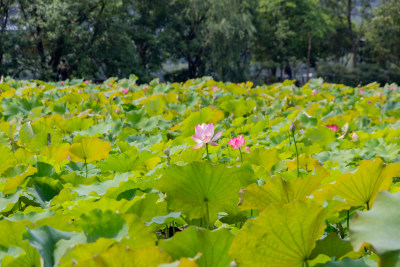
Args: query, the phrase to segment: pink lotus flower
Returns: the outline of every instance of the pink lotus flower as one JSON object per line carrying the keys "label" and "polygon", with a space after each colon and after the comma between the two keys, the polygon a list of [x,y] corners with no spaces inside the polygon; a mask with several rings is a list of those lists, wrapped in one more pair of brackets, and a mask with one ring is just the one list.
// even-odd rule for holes
{"label": "pink lotus flower", "polygon": [[394,87],[390,87],[389,90],[393,91],[397,88]]}
{"label": "pink lotus flower", "polygon": [[251,147],[247,146],[245,147],[245,151],[250,152],[250,148]]}
{"label": "pink lotus flower", "polygon": [[64,85],[64,83],[65,82],[61,81],[61,85]]}
{"label": "pink lotus flower", "polygon": [[87,81],[86,79],[85,84],[88,85],[89,83],[88,79]]}
{"label": "pink lotus flower", "polygon": [[149,87],[150,86],[146,85],[141,88],[144,90],[149,89]]}
{"label": "pink lotus flower", "polygon": [[116,114],[120,114],[120,110],[117,108],[116,107],[115,112]]}
{"label": "pink lotus flower", "polygon": [[335,132],[340,128],[335,124],[331,124],[333,125],[326,125],[326,127],[327,127],[333,131]]}
{"label": "pink lotus flower", "polygon": [[192,136],[193,140],[197,143],[193,148],[194,149],[198,149],[204,147],[205,144],[210,144],[214,146],[217,146],[218,144],[211,141],[217,141],[221,136],[223,132],[223,131],[218,132],[214,137],[214,127],[213,123],[208,124],[204,123],[202,124],[200,126],[200,124],[195,127],[195,132],[196,134]]}
{"label": "pink lotus flower", "polygon": [[113,134],[113,139],[116,139],[117,135],[116,137],[116,134]]}
{"label": "pink lotus flower", "polygon": [[364,93],[366,91],[362,89],[358,89],[360,90],[357,92],[362,93]]}
{"label": "pink lotus flower", "polygon": [[210,89],[213,91],[214,91],[218,90],[218,86],[214,86]]}
{"label": "pink lotus flower", "polygon": [[129,91],[125,88],[123,88],[122,92],[123,94],[127,94],[128,92]]}
{"label": "pink lotus flower", "polygon": [[316,95],[318,93],[316,89],[313,89],[312,92],[313,95]]}
{"label": "pink lotus flower", "polygon": [[243,146],[244,146],[245,142],[244,138],[241,134],[239,137],[235,137],[229,140],[229,143],[233,149],[238,149]]}
{"label": "pink lotus flower", "polygon": [[109,83],[109,86],[112,87],[113,85],[113,83]]}
{"label": "pink lotus flower", "polygon": [[369,104],[371,104],[371,101],[369,100],[366,102]]}
{"label": "pink lotus flower", "polygon": [[79,89],[78,88],[78,93],[81,94],[83,92]]}

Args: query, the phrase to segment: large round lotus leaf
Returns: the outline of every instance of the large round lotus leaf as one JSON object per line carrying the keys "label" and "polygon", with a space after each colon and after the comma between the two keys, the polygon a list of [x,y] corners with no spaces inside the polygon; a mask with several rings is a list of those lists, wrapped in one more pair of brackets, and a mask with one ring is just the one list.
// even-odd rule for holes
{"label": "large round lotus leaf", "polygon": [[400,172],[400,163],[385,164],[379,158],[374,161],[370,161],[368,160],[362,161],[358,169],[355,173],[350,173],[340,176],[336,181],[326,185],[321,192],[320,192],[315,196],[319,199],[325,200],[330,199],[334,196],[338,196],[346,200],[349,205],[354,206],[360,206],[371,207],[374,200],[378,192],[382,190],[387,190],[392,182],[392,178],[397,176]]}
{"label": "large round lotus leaf", "polygon": [[87,162],[98,161],[107,158],[110,151],[111,147],[110,143],[96,138],[83,138],[80,143],[76,143],[71,145],[69,149],[70,157],[73,162]]}
{"label": "large round lotus leaf", "polygon": [[252,176],[248,179],[247,175],[252,175],[241,172],[242,168],[238,168],[234,167],[230,168],[223,166],[214,165],[208,162],[194,162],[183,167],[171,166],[166,169],[165,173],[156,183],[156,189],[167,194],[166,200],[170,209],[174,211],[180,211],[191,219],[198,218],[202,218],[207,219],[207,210],[209,215],[211,224],[216,221],[218,212],[233,213],[237,211],[237,205],[239,200],[238,193],[244,181],[252,182]]}
{"label": "large round lotus leaf", "polygon": [[350,240],[355,250],[358,250],[370,243],[378,255],[397,250],[400,250],[400,232],[399,228],[400,224],[400,192],[392,194],[386,191],[381,191],[378,195],[372,209],[368,211],[359,211],[350,223]]}
{"label": "large round lotus leaf", "polygon": [[322,207],[316,204],[299,201],[295,201],[288,204],[276,205],[271,206],[265,209],[257,219],[248,221],[243,229],[239,231],[231,246],[230,255],[240,266],[272,266],[276,267],[293,266],[301,266],[305,261],[309,259],[314,248],[317,240],[323,235],[325,226],[324,221],[326,216]]}
{"label": "large round lotus leaf", "polygon": [[168,240],[160,240],[159,247],[170,255],[171,255],[173,260],[177,260],[184,257],[193,258],[200,252],[202,256],[196,260],[197,266],[212,267],[220,266],[221,267],[228,266],[232,259],[229,258],[228,253],[229,249],[234,237],[227,229],[223,228],[215,231],[211,231],[195,227],[190,227],[181,232],[178,233]]}

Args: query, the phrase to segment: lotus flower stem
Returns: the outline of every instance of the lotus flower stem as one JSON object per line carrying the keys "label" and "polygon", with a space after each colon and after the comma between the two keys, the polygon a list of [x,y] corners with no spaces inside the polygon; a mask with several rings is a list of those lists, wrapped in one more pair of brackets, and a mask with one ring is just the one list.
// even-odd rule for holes
{"label": "lotus flower stem", "polygon": [[349,231],[349,225],[350,217],[349,219],[350,215],[350,210],[348,210],[347,213],[347,228]]}
{"label": "lotus flower stem", "polygon": [[240,147],[239,148],[240,156],[242,164],[243,164],[243,160],[242,153]]}
{"label": "lotus flower stem", "polygon": [[297,175],[298,179],[300,177],[299,166],[299,155],[297,146],[295,137],[294,132],[292,132],[292,136],[293,138],[296,151],[297,165]]}
{"label": "lotus flower stem", "polygon": [[208,147],[208,143],[206,143],[206,148],[207,158],[210,162],[211,161],[209,155]]}
{"label": "lotus flower stem", "polygon": [[88,170],[87,165],[86,158],[84,159],[85,161],[84,165],[85,163],[85,175],[86,173],[85,178],[88,178]]}

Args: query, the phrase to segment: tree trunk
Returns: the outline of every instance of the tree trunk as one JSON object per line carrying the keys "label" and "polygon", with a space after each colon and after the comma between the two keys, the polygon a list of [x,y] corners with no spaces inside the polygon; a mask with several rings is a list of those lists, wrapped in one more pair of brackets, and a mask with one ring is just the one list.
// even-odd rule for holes
{"label": "tree trunk", "polygon": [[312,46],[312,36],[313,35],[309,34],[308,38],[308,42],[307,59],[307,76],[306,80],[307,82],[309,81],[310,65],[311,50]]}
{"label": "tree trunk", "polygon": [[348,27],[349,36],[352,44],[353,64],[353,67],[356,68],[357,66],[357,45],[352,27],[351,15],[352,7],[352,0],[348,0],[348,11],[347,15]]}

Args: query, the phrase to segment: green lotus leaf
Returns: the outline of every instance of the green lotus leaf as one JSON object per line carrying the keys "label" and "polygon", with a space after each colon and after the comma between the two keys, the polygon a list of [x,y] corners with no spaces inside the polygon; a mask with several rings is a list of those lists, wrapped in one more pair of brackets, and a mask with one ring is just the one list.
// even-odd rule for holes
{"label": "green lotus leaf", "polygon": [[65,232],[54,229],[48,226],[42,226],[44,227],[37,228],[32,230],[28,229],[27,233],[24,234],[24,239],[28,240],[30,244],[38,250],[40,255],[43,259],[44,263],[44,267],[50,267],[54,266],[55,262],[54,251],[57,245],[58,241],[65,239],[69,239],[73,237],[76,233]]}
{"label": "green lotus leaf", "polygon": [[392,194],[386,191],[381,191],[376,198],[375,202],[371,210],[367,211],[358,211],[350,223],[350,239],[354,249],[358,251],[363,247],[369,244],[371,245],[378,255],[399,250],[400,250],[400,233],[399,229],[400,219],[400,212],[399,208],[400,202],[400,192]]}
{"label": "green lotus leaf", "polygon": [[80,219],[78,223],[82,228],[87,236],[88,242],[93,242],[101,237],[108,238],[113,238],[117,240],[117,241],[121,240],[123,236],[127,235],[128,230],[128,226],[122,216],[110,210],[103,211],[99,209],[95,209],[87,213],[81,214]]}
{"label": "green lotus leaf", "polygon": [[174,261],[184,257],[188,257],[190,258],[194,257],[200,252],[202,256],[195,262],[201,267],[217,267],[228,266],[232,260],[228,255],[229,248],[234,238],[234,235],[224,228],[218,230],[212,231],[191,226],[183,231],[175,234],[171,239],[165,240],[161,240],[159,243],[159,247],[170,255]]}
{"label": "green lotus leaf", "polygon": [[230,251],[230,256],[241,266],[300,266],[306,261],[309,260],[316,243],[316,240],[320,238],[324,232],[325,226],[324,221],[326,216],[322,207],[312,203],[307,203],[300,201],[297,201],[286,204],[278,205],[273,205],[267,208],[254,220],[247,221],[243,229],[239,231],[232,244]]}
{"label": "green lotus leaf", "polygon": [[152,193],[148,193],[141,197],[136,197],[129,202],[130,207],[124,210],[124,214],[136,214],[143,222],[147,222],[151,221],[153,217],[167,215],[168,213],[167,207],[167,203],[164,201],[157,202],[160,200],[160,195]]}
{"label": "green lotus leaf", "polygon": [[310,254],[310,259],[315,259],[318,255],[322,254],[339,259],[346,255],[347,254],[353,251],[350,241],[340,239],[338,235],[335,233],[331,232],[324,239],[316,241],[316,246],[312,252],[311,256]]}
{"label": "green lotus leaf", "polygon": [[230,168],[223,166],[214,165],[208,162],[193,162],[193,163],[180,167],[172,165],[166,169],[165,173],[156,183],[155,188],[167,194],[166,200],[170,209],[174,211],[180,211],[191,219],[200,218],[210,219],[209,222],[212,223],[216,221],[218,212],[234,213],[237,211],[238,193],[243,184],[248,178],[244,176],[241,168],[234,167]]}
{"label": "green lotus leaf", "polygon": [[346,258],[340,261],[330,261],[324,264],[318,264],[314,266],[317,267],[378,267],[378,266],[377,262],[374,261],[365,257],[362,258],[354,260],[350,258]]}
{"label": "green lotus leaf", "polygon": [[306,130],[303,136],[305,137],[302,140],[303,143],[308,146],[314,144],[312,143],[317,143],[326,148],[329,144],[336,140],[335,133],[330,129],[326,127],[322,127],[320,128],[310,128]]}

